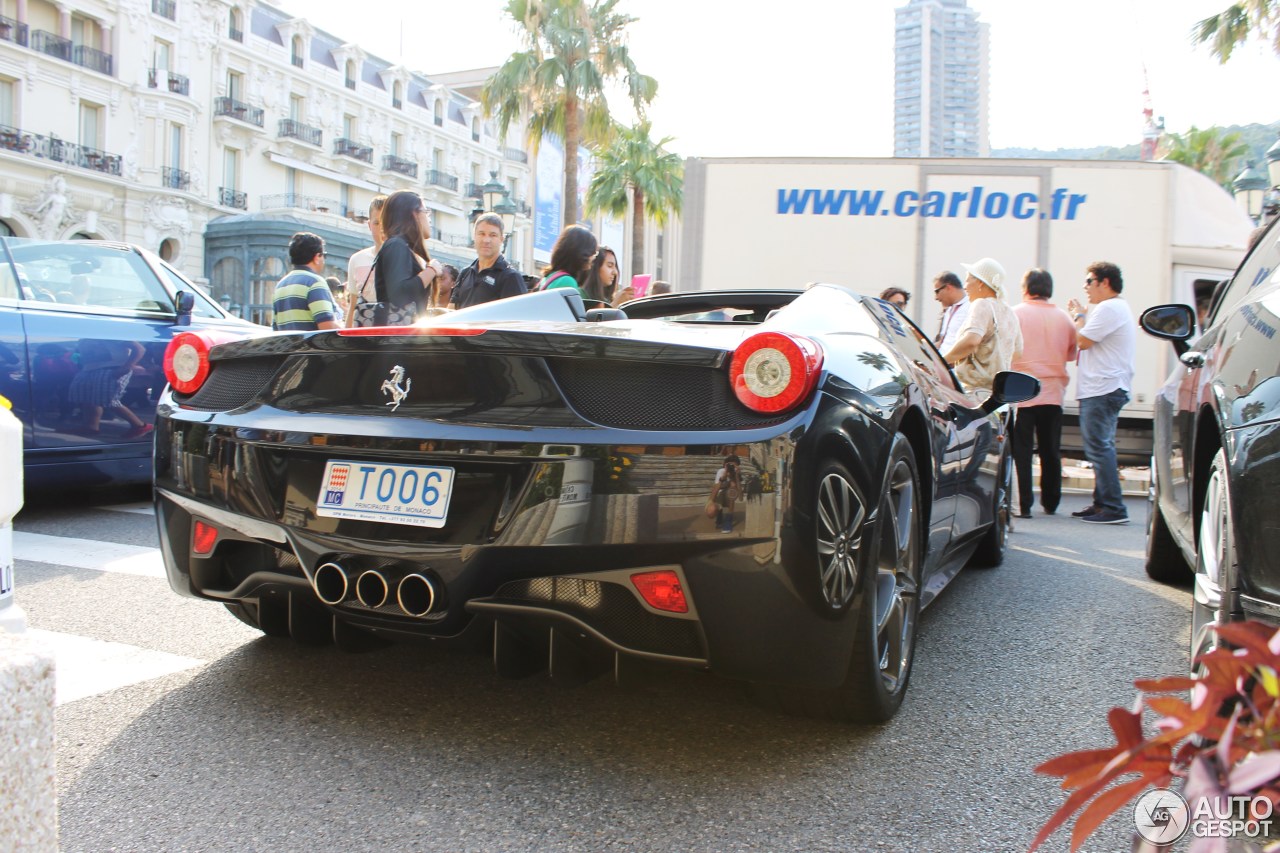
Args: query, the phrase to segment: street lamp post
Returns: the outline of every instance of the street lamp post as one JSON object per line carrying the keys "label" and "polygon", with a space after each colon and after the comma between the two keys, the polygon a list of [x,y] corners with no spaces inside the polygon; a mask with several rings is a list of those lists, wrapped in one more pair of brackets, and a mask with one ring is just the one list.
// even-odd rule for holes
{"label": "street lamp post", "polygon": [[492,208],[493,212],[499,215],[502,219],[504,232],[504,242],[503,249],[504,255],[508,253],[516,216],[517,208],[510,200],[508,193],[504,192],[499,202]]}
{"label": "street lamp post", "polygon": [[1251,161],[1232,183],[1233,194],[1245,211],[1255,223],[1260,222],[1264,211],[1264,202],[1272,185],[1267,172]]}

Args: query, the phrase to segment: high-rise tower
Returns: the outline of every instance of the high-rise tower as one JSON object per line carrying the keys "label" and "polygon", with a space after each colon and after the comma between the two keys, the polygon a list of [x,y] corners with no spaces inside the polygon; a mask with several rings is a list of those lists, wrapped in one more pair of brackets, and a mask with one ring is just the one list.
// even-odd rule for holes
{"label": "high-rise tower", "polygon": [[989,25],[978,21],[978,12],[967,7],[966,0],[912,0],[896,10],[895,41],[895,156],[966,157],[989,156],[988,105],[989,79]]}

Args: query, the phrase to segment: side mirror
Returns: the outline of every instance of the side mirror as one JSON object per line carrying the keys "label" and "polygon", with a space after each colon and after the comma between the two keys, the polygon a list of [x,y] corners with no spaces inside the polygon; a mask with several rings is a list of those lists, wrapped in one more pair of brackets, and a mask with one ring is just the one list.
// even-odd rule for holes
{"label": "side mirror", "polygon": [[586,316],[586,322],[601,322],[628,319],[626,314],[619,309],[608,307],[600,307],[587,309]]}
{"label": "side mirror", "polygon": [[188,291],[179,291],[176,295],[175,306],[176,304],[176,311],[175,326],[187,326],[191,325],[192,319],[192,315],[195,305],[195,296]]}
{"label": "side mirror", "polygon": [[1139,322],[1142,329],[1154,337],[1175,342],[1185,342],[1194,335],[1196,319],[1195,313],[1191,307],[1183,304],[1157,305],[1147,309],[1141,314]]}
{"label": "side mirror", "polygon": [[1028,374],[1011,371],[1000,371],[994,378],[991,396],[984,401],[981,407],[984,413],[989,414],[1005,404],[1018,403],[1032,399],[1040,393],[1040,381]]}

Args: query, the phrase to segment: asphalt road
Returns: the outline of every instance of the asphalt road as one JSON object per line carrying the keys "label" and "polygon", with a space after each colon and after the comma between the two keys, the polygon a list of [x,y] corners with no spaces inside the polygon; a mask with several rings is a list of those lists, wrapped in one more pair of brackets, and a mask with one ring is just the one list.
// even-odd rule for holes
{"label": "asphalt road", "polygon": [[[737,685],[700,674],[674,673],[652,685],[624,690],[604,681],[568,689],[539,678],[507,682],[492,675],[487,659],[409,644],[358,656],[261,637],[215,604],[177,597],[154,572],[155,521],[133,495],[108,496],[77,507],[58,502],[29,506],[16,520],[17,594],[35,634],[59,650],[58,773],[61,846],[66,851],[144,850],[399,851],[1022,851],[1063,798],[1054,780],[1033,775],[1033,766],[1061,751],[1109,745],[1105,711],[1133,703],[1132,679],[1186,670],[1189,592],[1151,583],[1142,571],[1144,503],[1130,499],[1131,525],[1097,528],[1060,515],[1019,521],[1007,561],[998,569],[965,571],[924,615],[910,692],[901,713],[885,727],[853,727],[777,715],[753,706]],[[1086,850],[1128,851],[1132,820],[1123,812],[1102,828]],[[1059,832],[1044,849],[1066,850],[1067,833]]]}

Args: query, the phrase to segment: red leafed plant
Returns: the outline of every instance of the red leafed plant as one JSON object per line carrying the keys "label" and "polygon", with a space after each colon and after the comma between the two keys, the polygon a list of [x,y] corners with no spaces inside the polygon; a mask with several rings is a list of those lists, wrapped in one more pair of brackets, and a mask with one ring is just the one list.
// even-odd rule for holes
{"label": "red leafed plant", "polygon": [[[1258,622],[1239,622],[1216,627],[1221,644],[1196,659],[1201,669],[1195,676],[1134,681],[1139,693],[1133,709],[1112,708],[1108,716],[1116,742],[1111,748],[1074,751],[1049,760],[1037,767],[1036,772],[1063,778],[1062,789],[1072,792],[1037,835],[1030,848],[1034,850],[1077,812],[1070,843],[1073,853],[1110,816],[1150,787],[1164,788],[1179,780],[1186,800],[1212,802],[1227,796],[1254,795],[1265,797],[1280,811],[1280,631]],[[1144,737],[1143,719],[1146,709],[1155,715],[1153,734]],[[1191,701],[1169,695],[1190,690]],[[1210,843],[1200,849],[1227,849]]]}

